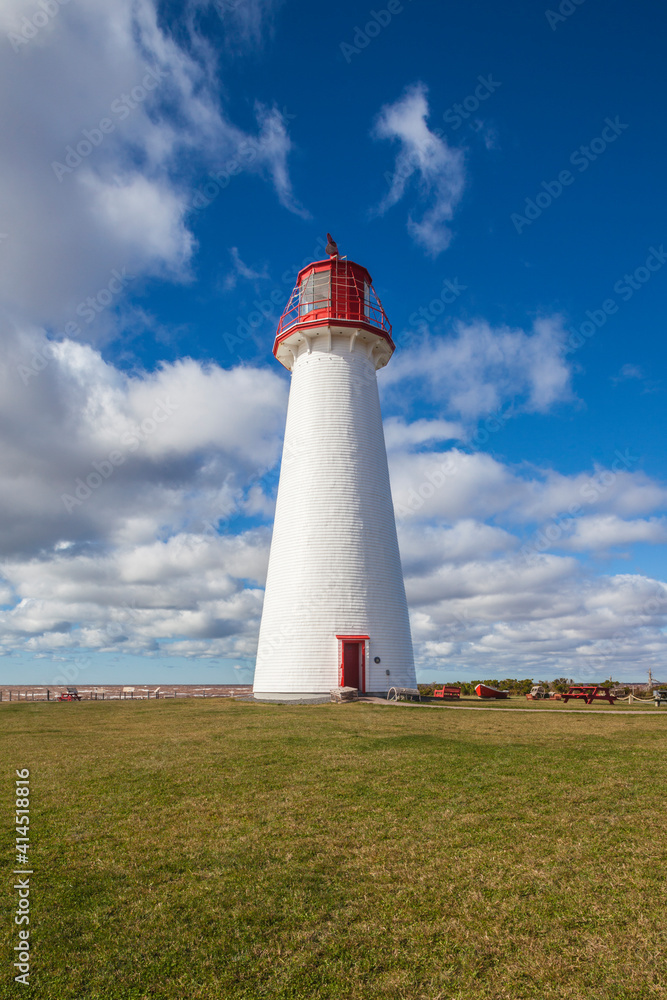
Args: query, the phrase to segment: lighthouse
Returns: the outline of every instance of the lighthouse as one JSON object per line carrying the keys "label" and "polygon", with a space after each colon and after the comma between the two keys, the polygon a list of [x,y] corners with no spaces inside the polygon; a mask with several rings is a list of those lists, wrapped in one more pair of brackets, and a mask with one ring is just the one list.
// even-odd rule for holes
{"label": "lighthouse", "polygon": [[390,325],[366,267],[339,256],[337,246],[329,236],[328,259],[311,263],[301,270],[278,326],[272,353],[292,373],[284,443],[253,690],[257,700],[317,700],[328,696],[332,687],[354,687],[361,693],[384,694],[393,686],[416,688],[412,640],[391,494],[376,372],[388,363],[395,349]]}

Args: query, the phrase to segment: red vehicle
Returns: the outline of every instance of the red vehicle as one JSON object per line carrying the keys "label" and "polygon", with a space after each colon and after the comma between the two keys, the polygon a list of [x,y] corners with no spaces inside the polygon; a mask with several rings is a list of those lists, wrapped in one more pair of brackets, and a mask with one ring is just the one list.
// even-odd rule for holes
{"label": "red vehicle", "polygon": [[443,687],[434,689],[433,696],[437,698],[450,699],[460,699],[460,694],[461,690],[460,687],[452,686],[443,686]]}
{"label": "red vehicle", "polygon": [[509,697],[509,691],[504,691],[479,683],[475,688],[476,694],[481,698],[504,699]]}
{"label": "red vehicle", "polygon": [[64,692],[58,697],[57,701],[80,701],[82,700],[77,688],[68,686],[66,692]]}

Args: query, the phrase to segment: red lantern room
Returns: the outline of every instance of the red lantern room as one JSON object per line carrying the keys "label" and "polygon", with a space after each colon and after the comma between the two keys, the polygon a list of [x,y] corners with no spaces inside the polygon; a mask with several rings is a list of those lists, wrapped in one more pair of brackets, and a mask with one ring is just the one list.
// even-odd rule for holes
{"label": "red lantern room", "polygon": [[278,325],[273,352],[277,359],[290,370],[302,344],[309,350],[313,338],[324,335],[330,339],[332,334],[339,334],[366,342],[373,353],[377,369],[387,363],[395,348],[391,335],[391,326],[372,284],[371,276],[365,267],[334,255],[331,259],[313,262],[299,272],[296,284]]}

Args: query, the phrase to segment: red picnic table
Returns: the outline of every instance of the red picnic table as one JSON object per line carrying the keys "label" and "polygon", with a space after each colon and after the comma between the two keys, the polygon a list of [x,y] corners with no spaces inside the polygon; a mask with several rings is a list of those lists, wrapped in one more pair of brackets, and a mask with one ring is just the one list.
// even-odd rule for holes
{"label": "red picnic table", "polygon": [[566,693],[562,695],[562,701],[567,702],[569,698],[584,700],[586,704],[590,704],[595,700],[605,700],[612,704],[615,702],[615,696],[611,694],[610,688],[597,685],[571,685]]}
{"label": "red picnic table", "polygon": [[449,699],[460,699],[461,688],[454,686],[443,686],[443,687],[434,689],[433,696],[438,698]]}

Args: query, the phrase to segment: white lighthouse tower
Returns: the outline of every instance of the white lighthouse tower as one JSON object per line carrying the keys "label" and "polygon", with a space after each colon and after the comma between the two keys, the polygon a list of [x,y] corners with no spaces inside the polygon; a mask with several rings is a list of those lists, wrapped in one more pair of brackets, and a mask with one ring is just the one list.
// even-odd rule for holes
{"label": "white lighthouse tower", "polygon": [[416,687],[412,642],[391,494],[376,374],[390,359],[395,348],[390,325],[365,267],[338,256],[336,244],[329,238],[329,260],[315,262],[302,269],[277,330],[273,354],[292,373],[292,377],[274,527],[253,689],[255,698],[269,700],[309,700],[328,696],[331,688],[346,685],[367,693],[385,694],[392,686]]}

